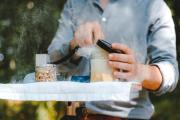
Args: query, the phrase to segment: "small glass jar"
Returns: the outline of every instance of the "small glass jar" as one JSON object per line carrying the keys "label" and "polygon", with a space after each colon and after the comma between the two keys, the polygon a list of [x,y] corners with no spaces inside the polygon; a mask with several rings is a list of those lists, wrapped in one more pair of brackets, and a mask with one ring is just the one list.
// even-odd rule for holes
{"label": "small glass jar", "polygon": [[35,78],[37,82],[44,82],[57,81],[57,80],[56,65],[51,64],[47,64],[40,66],[36,66],[35,71]]}
{"label": "small glass jar", "polygon": [[114,78],[113,77],[112,72],[113,74],[113,70],[108,64],[108,52],[107,52],[99,47],[99,46],[96,45],[95,48],[95,50],[92,55],[91,64],[91,82],[107,81],[113,81]]}

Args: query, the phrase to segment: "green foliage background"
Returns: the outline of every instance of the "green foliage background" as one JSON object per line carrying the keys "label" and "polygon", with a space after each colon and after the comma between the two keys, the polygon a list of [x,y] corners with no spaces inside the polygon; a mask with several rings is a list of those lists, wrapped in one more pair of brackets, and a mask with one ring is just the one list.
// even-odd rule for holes
{"label": "green foliage background", "polygon": [[[16,82],[19,80],[23,79],[24,75],[34,71],[34,55],[37,53],[46,53],[46,50],[54,35],[57,29],[59,16],[64,4],[65,0],[0,0],[0,59],[3,58],[2,55],[4,55],[4,61],[0,61],[0,83]],[[56,102],[26,102],[10,101],[6,101],[0,100],[0,120],[54,120],[58,119],[62,116],[64,108],[64,103]],[[152,119],[153,120],[180,120],[180,86],[178,85],[177,89],[173,93],[164,95],[159,97],[151,95],[153,103],[155,104],[156,111]],[[176,25],[177,39],[177,44],[178,60],[179,62],[180,44],[180,4],[179,0],[174,1],[170,0],[167,0],[168,5],[172,8],[173,16]]]}

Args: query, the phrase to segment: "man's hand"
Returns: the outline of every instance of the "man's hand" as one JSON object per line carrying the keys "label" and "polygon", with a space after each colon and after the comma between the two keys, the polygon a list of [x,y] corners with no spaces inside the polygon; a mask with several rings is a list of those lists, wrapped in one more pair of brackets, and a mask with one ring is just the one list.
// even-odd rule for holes
{"label": "man's hand", "polygon": [[103,39],[104,37],[100,24],[97,22],[87,22],[87,23],[80,25],[75,32],[74,37],[70,44],[72,50],[75,46],[79,45],[80,47],[92,45],[93,43],[99,39]]}
{"label": "man's hand", "polygon": [[161,84],[162,82],[162,76],[159,69],[155,66],[145,65],[141,64],[136,61],[135,56],[132,50],[125,45],[117,43],[113,43],[115,44],[112,44],[112,48],[115,49],[123,51],[123,54],[113,53],[114,54],[109,54],[109,64],[114,70],[113,74],[115,78],[123,79],[128,80],[137,80],[141,81],[144,88],[152,90],[157,90]]}
{"label": "man's hand", "polygon": [[140,76],[138,76],[139,65],[141,65],[137,63],[135,59],[133,51],[126,46],[122,44],[114,43],[113,45],[112,43],[112,48],[114,49],[123,51],[123,54],[114,53],[110,54],[109,55],[109,65],[114,69],[114,73],[113,73],[115,78],[119,78],[129,80],[135,79]]}

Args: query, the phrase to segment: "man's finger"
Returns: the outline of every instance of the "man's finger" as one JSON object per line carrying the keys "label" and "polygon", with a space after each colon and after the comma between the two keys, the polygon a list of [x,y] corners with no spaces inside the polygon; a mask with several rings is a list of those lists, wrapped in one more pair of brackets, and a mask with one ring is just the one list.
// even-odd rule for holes
{"label": "man's finger", "polygon": [[97,42],[97,40],[102,39],[104,39],[104,35],[101,28],[100,24],[98,22],[94,22],[93,25],[94,25],[93,28],[93,33],[94,39],[95,41],[93,42]]}
{"label": "man's finger", "polygon": [[116,70],[116,72],[115,70],[113,74],[115,78],[121,79],[130,80],[131,78],[131,73],[129,72],[121,72]]}
{"label": "man's finger", "polygon": [[114,61],[128,63],[134,63],[135,61],[133,55],[121,54],[116,53],[112,53],[111,55],[110,53],[108,58],[110,61]]}
{"label": "man's finger", "polygon": [[78,32],[78,35],[77,35],[79,39],[79,44],[80,42],[82,46],[84,46],[91,45],[93,42],[93,40],[92,27],[88,22],[87,24],[80,26],[77,32]]}
{"label": "man's finger", "polygon": [[92,37],[93,39],[92,34],[92,33],[88,35],[87,35],[85,39],[84,40],[84,44],[85,46],[90,45],[94,44],[93,43]]}
{"label": "man's finger", "polygon": [[117,43],[113,43],[112,46],[113,49],[121,50],[122,51],[126,54],[133,54],[132,50],[128,47],[126,45]]}
{"label": "man's finger", "polygon": [[109,65],[114,69],[119,69],[127,71],[131,71],[133,69],[131,64],[124,63],[120,62],[115,62],[109,61]]}

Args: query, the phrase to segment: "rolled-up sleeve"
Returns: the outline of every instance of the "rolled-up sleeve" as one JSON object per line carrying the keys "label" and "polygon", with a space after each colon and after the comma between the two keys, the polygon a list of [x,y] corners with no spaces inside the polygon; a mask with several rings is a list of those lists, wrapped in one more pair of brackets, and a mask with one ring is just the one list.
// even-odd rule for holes
{"label": "rolled-up sleeve", "polygon": [[153,5],[152,10],[152,15],[151,24],[148,36],[148,55],[150,59],[150,63],[151,65],[155,65],[160,69],[163,79],[163,81],[160,87],[155,93],[155,94],[159,95],[163,94],[167,92],[172,92],[175,88],[177,84],[179,75],[177,59],[176,50],[176,39],[174,23],[172,17],[171,12],[169,8],[164,1],[160,0],[157,0],[155,4]]}
{"label": "rolled-up sleeve", "polygon": [[[74,27],[73,12],[72,0],[68,0],[64,6],[64,8],[61,14],[61,18],[59,20],[59,25],[56,33],[55,36],[52,41],[48,48],[48,54],[50,55],[51,61],[56,61],[60,59],[64,56],[68,54],[69,52],[69,44],[70,42],[73,38],[74,31]],[[68,72],[78,66],[74,64],[70,61],[72,60],[68,60],[59,65],[60,69],[61,67],[62,72]]]}

